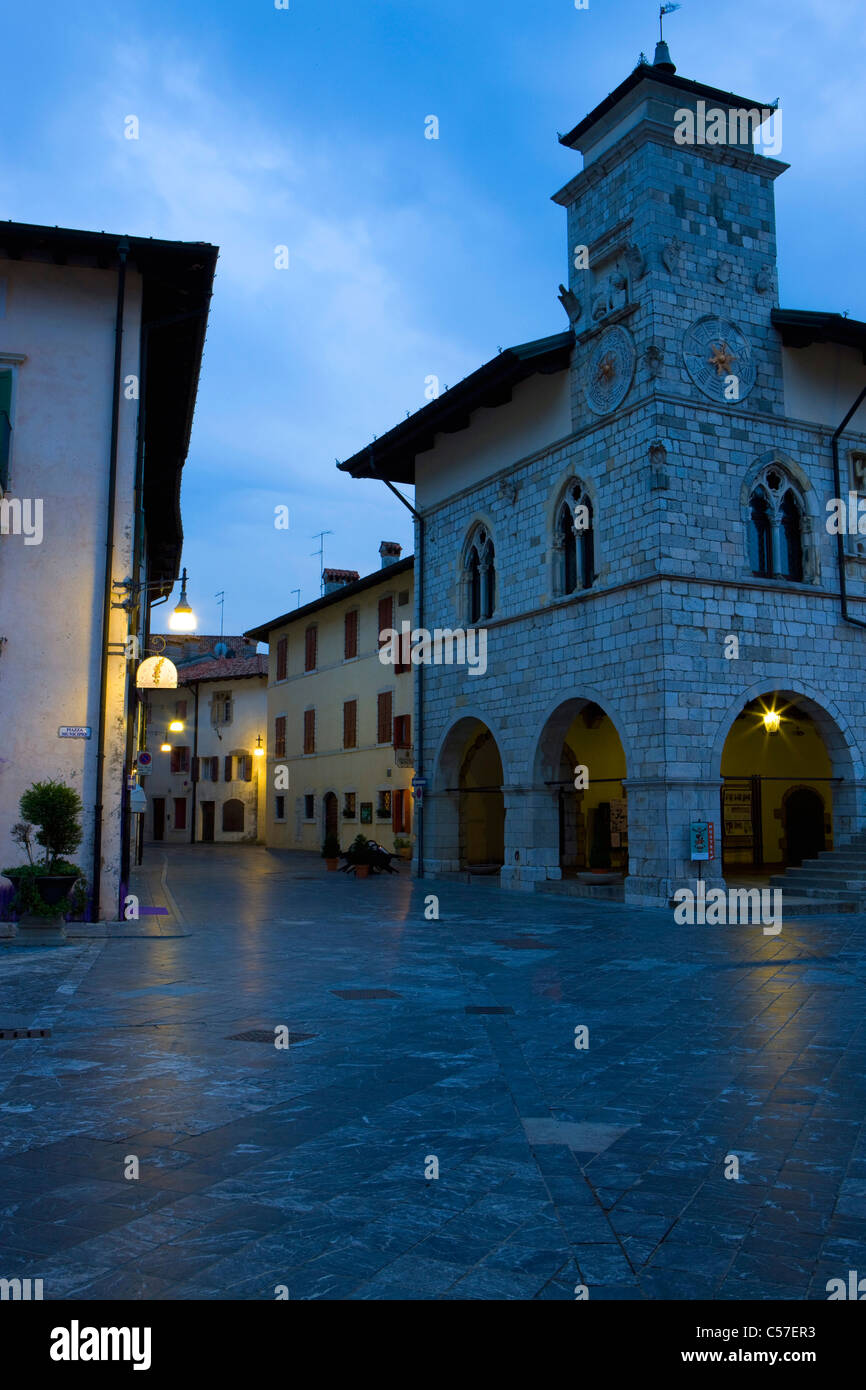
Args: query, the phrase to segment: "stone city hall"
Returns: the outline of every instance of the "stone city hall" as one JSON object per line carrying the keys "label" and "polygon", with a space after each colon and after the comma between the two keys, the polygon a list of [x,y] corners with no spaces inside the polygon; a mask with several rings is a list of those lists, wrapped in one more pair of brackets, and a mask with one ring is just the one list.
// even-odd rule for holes
{"label": "stone city hall", "polygon": [[[682,78],[660,42],[652,65],[645,60],[560,143],[583,154],[584,166],[554,197],[567,213],[569,284],[560,288],[569,330],[506,350],[340,466],[356,478],[416,485],[416,626],[487,629],[488,667],[483,676],[454,665],[429,665],[416,671],[415,770],[426,781],[416,855],[422,873],[498,872],[503,885],[525,889],[605,868],[619,875],[625,901],[656,905],[695,878],[688,825],[702,819],[715,826],[715,859],[702,867],[707,884],[781,873],[834,848],[845,865],[863,857],[866,733],[866,542],[849,516],[843,535],[828,530],[828,505],[866,492],[865,325],[837,314],[778,307],[773,183],[789,166],[763,153],[741,121],[731,121],[725,143],[682,143],[683,111],[751,111],[759,103]],[[793,880],[821,892],[821,871],[793,868]]]}

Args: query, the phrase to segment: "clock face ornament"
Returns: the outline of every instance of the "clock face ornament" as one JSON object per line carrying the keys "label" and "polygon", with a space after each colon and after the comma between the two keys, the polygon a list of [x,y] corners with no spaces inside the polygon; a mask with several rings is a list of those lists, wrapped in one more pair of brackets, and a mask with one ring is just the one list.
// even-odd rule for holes
{"label": "clock face ornament", "polygon": [[584,390],[588,406],[595,414],[604,415],[617,408],[625,397],[631,384],[636,360],[636,352],[633,340],[628,330],[616,324],[603,332],[592,348],[586,360],[584,370]]}
{"label": "clock face ornament", "polygon": [[699,390],[715,402],[726,403],[742,400],[755,384],[756,370],[749,341],[739,328],[729,320],[710,315],[693,323],[686,331],[683,342],[683,360],[690,377]]}

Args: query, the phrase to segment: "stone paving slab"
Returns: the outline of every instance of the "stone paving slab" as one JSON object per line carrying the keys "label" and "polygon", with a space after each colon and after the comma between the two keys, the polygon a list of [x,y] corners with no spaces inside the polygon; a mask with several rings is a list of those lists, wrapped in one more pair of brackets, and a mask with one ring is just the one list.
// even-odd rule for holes
{"label": "stone paving slab", "polygon": [[[319,859],[242,846],[151,847],[135,892],[169,913],[86,933],[57,950],[0,949],[0,1024],[52,1027],[50,1038],[0,1041],[0,1277],[42,1277],[46,1298],[269,1299],[285,1284],[293,1299],[573,1299],[580,1284],[596,1299],[826,1299],[826,1281],[866,1267],[866,1021],[866,916],[841,914],[787,923],[778,938],[749,927],[678,927],[669,912],[440,882],[328,875]],[[424,918],[429,893],[439,897],[439,920]],[[304,1040],[277,1048],[275,1029]],[[574,1047],[578,1027],[588,1029],[588,1048]]]}

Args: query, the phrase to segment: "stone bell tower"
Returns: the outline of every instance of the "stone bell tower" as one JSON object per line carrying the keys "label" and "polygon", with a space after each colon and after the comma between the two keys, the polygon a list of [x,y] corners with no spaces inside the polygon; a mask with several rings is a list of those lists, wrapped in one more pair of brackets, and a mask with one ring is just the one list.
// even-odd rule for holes
{"label": "stone bell tower", "polygon": [[[784,412],[780,340],[770,319],[777,302],[773,180],[789,166],[755,147],[778,151],[782,115],[773,108],[679,76],[665,43],[659,42],[652,65],[642,58],[626,80],[560,141],[583,155],[584,167],[553,199],[567,210],[569,279],[560,296],[576,336],[571,372],[572,425],[580,440],[580,467],[596,481],[599,518],[608,519],[600,584],[632,583],[642,608],[644,685],[633,693],[630,733],[635,751],[627,781],[630,864],[627,895],[631,901],[657,901],[693,875],[688,853],[688,822],[698,818],[718,820],[721,781],[706,757],[716,699],[733,678],[724,660],[706,582],[740,582],[748,565],[740,544],[741,490],[752,442],[767,441]],[[719,860],[709,870],[721,882]]]}

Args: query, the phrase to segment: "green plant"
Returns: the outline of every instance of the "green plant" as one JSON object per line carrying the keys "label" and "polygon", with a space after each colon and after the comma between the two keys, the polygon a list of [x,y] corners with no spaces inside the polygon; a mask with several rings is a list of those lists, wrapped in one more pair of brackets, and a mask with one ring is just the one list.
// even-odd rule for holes
{"label": "green plant", "polygon": [[408,838],[397,834],[394,839],[394,846],[396,850],[407,849],[411,849],[412,841]]}
{"label": "green plant", "polygon": [[[69,911],[69,903],[64,899],[55,904],[49,904],[42,897],[38,888],[38,880],[46,876],[44,866],[39,864],[24,866],[15,866],[2,870],[3,874],[11,880],[15,888],[15,895],[12,901],[12,907],[20,915],[27,913],[44,918],[59,919]],[[64,860],[56,860],[53,872],[62,876],[77,876],[81,873],[78,867]]]}
{"label": "green plant", "polygon": [[321,852],[321,857],[325,859],[335,859],[339,858],[341,852],[338,838],[333,835],[326,835]]}
{"label": "green plant", "polygon": [[33,784],[21,797],[19,807],[23,820],[36,826],[36,840],[45,850],[43,873],[79,873],[75,865],[65,869],[58,868],[63,856],[74,852],[81,842],[82,834],[80,819],[83,804],[77,792],[63,783],[52,780]]}
{"label": "green plant", "polygon": [[370,843],[364,835],[359,833],[355,838],[347,852],[347,857],[350,864],[357,865],[373,865],[378,851],[372,848]]}

